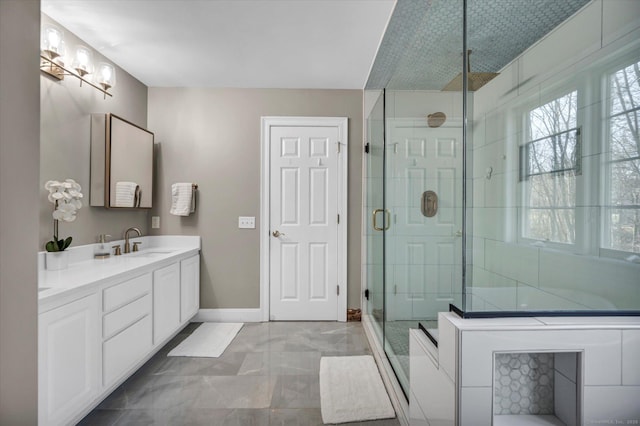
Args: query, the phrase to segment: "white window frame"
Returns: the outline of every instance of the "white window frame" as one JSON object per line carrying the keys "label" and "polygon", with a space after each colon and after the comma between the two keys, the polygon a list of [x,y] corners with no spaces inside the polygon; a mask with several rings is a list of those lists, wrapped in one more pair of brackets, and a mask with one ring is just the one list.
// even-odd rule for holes
{"label": "white window frame", "polygon": [[[576,174],[575,204],[574,211],[575,218],[574,243],[566,243],[555,241],[537,239],[526,236],[527,213],[530,209],[528,205],[528,199],[530,192],[530,187],[527,179],[522,179],[523,173],[522,167],[525,165],[519,156],[518,167],[518,182],[520,206],[518,217],[518,226],[517,239],[521,243],[577,253],[584,253],[585,249],[584,237],[585,217],[580,207],[584,205],[585,195],[582,173]],[[530,141],[528,137],[530,129],[530,112],[537,108],[576,91],[576,102],[577,106],[576,117],[576,128],[579,132],[578,138],[579,150],[584,151],[584,135],[583,126],[584,118],[580,106],[585,104],[584,96],[586,92],[584,82],[572,80],[570,84],[551,87],[545,96],[536,100],[536,102],[527,102],[521,109],[523,128],[518,154],[520,156],[524,148],[537,140]],[[549,172],[541,174],[551,174],[555,172]],[[578,153],[583,157],[585,153]]]}
{"label": "white window frame", "polygon": [[[597,174],[601,177],[599,200],[599,213],[600,217],[597,244],[598,253],[600,257],[619,259],[624,259],[632,255],[639,255],[635,252],[614,249],[605,246],[610,245],[609,237],[610,221],[610,216],[607,212],[612,208],[610,196],[611,190],[611,131],[610,121],[612,117],[611,113],[611,101],[610,78],[617,72],[635,63],[640,61],[640,52],[636,51],[629,55],[625,55],[613,63],[602,69],[598,82],[601,86],[603,104],[600,112],[601,116],[602,130],[601,132],[602,136],[600,146],[603,159]],[[634,110],[625,110],[626,113]],[[629,161],[630,159],[620,161]]]}

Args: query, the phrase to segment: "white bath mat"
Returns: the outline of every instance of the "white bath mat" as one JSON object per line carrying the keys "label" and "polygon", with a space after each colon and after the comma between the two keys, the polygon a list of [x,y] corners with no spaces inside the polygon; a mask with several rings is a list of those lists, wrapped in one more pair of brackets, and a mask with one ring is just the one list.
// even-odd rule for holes
{"label": "white bath mat", "polygon": [[394,411],[373,357],[365,356],[321,357],[319,378],[321,401],[321,410],[323,423],[339,423],[380,419],[396,417]]}
{"label": "white bath mat", "polygon": [[242,323],[203,323],[186,339],[168,353],[168,356],[203,357],[219,357],[235,337],[244,324]]}

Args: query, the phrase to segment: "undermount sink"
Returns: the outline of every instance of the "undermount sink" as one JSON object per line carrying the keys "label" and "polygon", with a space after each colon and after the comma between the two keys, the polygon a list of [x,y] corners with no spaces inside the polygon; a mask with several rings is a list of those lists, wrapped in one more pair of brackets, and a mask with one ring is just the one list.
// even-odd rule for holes
{"label": "undermount sink", "polygon": [[151,249],[145,251],[139,252],[132,254],[132,256],[137,257],[148,257],[150,258],[164,256],[173,252],[175,250],[155,250]]}

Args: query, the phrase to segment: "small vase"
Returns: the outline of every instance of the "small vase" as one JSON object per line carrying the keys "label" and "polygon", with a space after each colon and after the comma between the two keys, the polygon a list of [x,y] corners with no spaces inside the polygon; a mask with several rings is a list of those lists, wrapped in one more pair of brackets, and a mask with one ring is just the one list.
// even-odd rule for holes
{"label": "small vase", "polygon": [[46,270],[60,270],[68,268],[69,252],[67,251],[62,251],[60,252],[46,252]]}

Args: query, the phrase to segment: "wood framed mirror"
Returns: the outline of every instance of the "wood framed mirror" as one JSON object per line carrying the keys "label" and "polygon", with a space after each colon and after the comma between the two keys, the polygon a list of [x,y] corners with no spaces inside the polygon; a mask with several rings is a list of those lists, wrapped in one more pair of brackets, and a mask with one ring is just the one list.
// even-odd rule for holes
{"label": "wood framed mirror", "polygon": [[154,134],[149,131],[114,114],[91,114],[91,182],[90,205],[111,208],[152,208]]}

